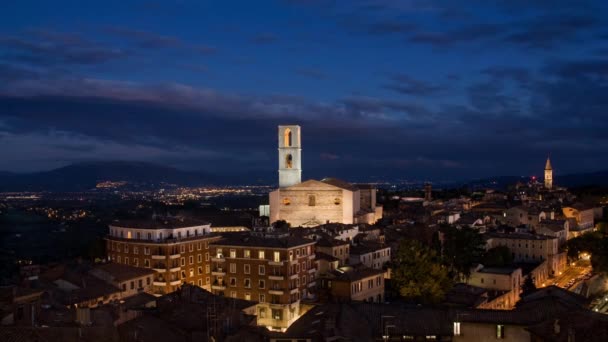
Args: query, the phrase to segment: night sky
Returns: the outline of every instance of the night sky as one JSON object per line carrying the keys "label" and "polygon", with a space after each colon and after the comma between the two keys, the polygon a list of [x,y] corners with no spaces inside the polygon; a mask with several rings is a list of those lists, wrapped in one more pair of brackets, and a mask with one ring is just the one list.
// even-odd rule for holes
{"label": "night sky", "polygon": [[0,13],[0,170],[22,172],[46,170],[82,161],[125,160],[148,161],[190,170],[204,170],[215,173],[262,172],[277,175],[277,124],[301,124],[302,130],[304,178],[330,176],[353,180],[368,177],[443,179],[463,179],[496,175],[541,175],[548,153],[558,174],[608,169],[608,2],[547,0],[459,1],[409,0],[329,1],[19,1],[4,1]]}

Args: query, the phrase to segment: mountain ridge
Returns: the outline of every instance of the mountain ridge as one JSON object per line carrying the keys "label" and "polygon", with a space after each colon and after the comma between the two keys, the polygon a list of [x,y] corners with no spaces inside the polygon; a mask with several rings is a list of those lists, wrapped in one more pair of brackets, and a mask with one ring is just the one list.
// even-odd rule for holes
{"label": "mountain ridge", "polygon": [[[250,172],[235,175],[225,174],[220,175],[203,171],[187,171],[173,167],[150,162],[117,160],[111,161],[80,162],[46,171],[27,173],[18,173],[6,171],[0,171],[0,191],[83,191],[92,189],[101,181],[124,181],[150,187],[157,187],[162,184],[174,184],[181,186],[224,185],[266,184],[272,184],[273,174],[265,172]],[[554,181],[557,186],[571,187],[589,185],[608,185],[608,169],[599,171],[560,175],[554,175]],[[460,182],[454,182],[454,186],[484,187],[489,186],[499,188],[503,188],[518,181],[527,181],[528,177],[516,176],[498,176]]]}

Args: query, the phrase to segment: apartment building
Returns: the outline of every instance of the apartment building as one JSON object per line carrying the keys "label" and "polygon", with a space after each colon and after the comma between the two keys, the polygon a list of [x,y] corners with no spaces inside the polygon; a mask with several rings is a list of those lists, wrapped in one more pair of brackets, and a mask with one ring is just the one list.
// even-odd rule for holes
{"label": "apartment building", "polygon": [[344,241],[336,239],[324,238],[317,240],[316,250],[331,256],[339,260],[339,265],[343,266],[349,263],[349,254],[350,245],[348,241]]}
{"label": "apartment building", "polygon": [[[562,212],[566,218],[572,218],[576,219],[577,227],[575,228],[583,229],[588,228],[592,228],[594,225],[594,206],[588,205],[581,203],[577,203],[571,206],[566,206],[562,208]],[[572,230],[575,227],[571,227]]]}
{"label": "apartment building", "polygon": [[370,242],[360,243],[350,248],[349,264],[354,265],[362,264],[367,267],[375,269],[383,269],[384,265],[391,260],[391,250],[390,246],[379,243]]}
{"label": "apartment building", "polygon": [[142,292],[153,293],[153,282],[155,271],[151,269],[148,269],[121,264],[113,263],[108,263],[94,268],[88,273],[93,276],[115,286],[121,290],[121,298],[126,298]]}
{"label": "apartment building", "polygon": [[487,233],[486,249],[488,249],[499,246],[507,246],[511,252],[515,262],[530,263],[541,263],[546,260],[549,268],[549,275],[553,276],[558,274],[564,270],[566,266],[566,257],[565,253],[559,251],[559,238],[551,236],[530,234],[526,233]]}
{"label": "apartment building", "polygon": [[258,325],[265,326],[273,330],[284,330],[300,316],[300,300],[311,296],[309,290],[315,286],[315,241],[289,235],[289,233],[253,232],[226,234],[221,240],[213,242],[210,246],[212,254],[212,282],[211,289],[214,294],[258,302],[257,315]]}
{"label": "apartment building", "polygon": [[341,302],[360,301],[382,303],[384,299],[385,288],[383,271],[364,267],[354,268],[350,266],[346,266],[321,274],[317,280],[320,296],[322,292],[331,300]]}
{"label": "apartment building", "polygon": [[155,217],[147,220],[139,220],[119,221],[112,223],[109,227],[109,234],[106,238],[108,259],[115,263],[151,269],[155,271],[153,282],[153,293],[159,295],[176,291],[184,282],[210,290],[211,282],[211,257],[209,244],[219,239],[219,235],[212,233],[210,224],[201,221],[167,217]]}
{"label": "apartment building", "polygon": [[491,309],[512,309],[520,298],[522,279],[522,272],[521,268],[488,268],[478,267],[472,271],[470,276],[467,281],[467,284],[494,291],[488,299],[488,303],[481,307]]}

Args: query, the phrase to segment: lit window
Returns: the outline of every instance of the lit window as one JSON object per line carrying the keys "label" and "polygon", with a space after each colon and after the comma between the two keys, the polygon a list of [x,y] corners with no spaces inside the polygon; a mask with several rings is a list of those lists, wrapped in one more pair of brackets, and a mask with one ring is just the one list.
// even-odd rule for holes
{"label": "lit window", "polygon": [[236,250],[232,249],[230,251],[230,258],[236,258]]}
{"label": "lit window", "polygon": [[273,260],[276,262],[278,262],[282,261],[280,259],[280,253],[281,252],[275,251],[273,255]]}
{"label": "lit window", "polygon": [[292,145],[292,133],[290,128],[286,128],[284,132],[284,146],[287,147],[291,147]]}
{"label": "lit window", "polygon": [[263,251],[259,251],[258,253],[259,259],[263,259],[261,260],[265,259],[265,252]]}
{"label": "lit window", "polygon": [[496,336],[499,340],[500,339],[504,338],[504,325],[497,325],[496,328]]}
{"label": "lit window", "polygon": [[461,334],[460,326],[460,322],[454,322],[453,328],[453,332],[454,336],[460,336]]}
{"label": "lit window", "polygon": [[291,203],[290,199],[286,197],[284,198],[283,199],[283,205],[290,205]]}
{"label": "lit window", "polygon": [[250,250],[244,250],[244,258],[250,258]]}

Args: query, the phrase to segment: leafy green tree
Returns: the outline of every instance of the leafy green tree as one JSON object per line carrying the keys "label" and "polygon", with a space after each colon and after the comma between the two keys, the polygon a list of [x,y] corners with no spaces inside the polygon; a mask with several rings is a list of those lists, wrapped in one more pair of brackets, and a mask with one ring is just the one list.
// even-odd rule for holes
{"label": "leafy green tree", "polygon": [[392,280],[398,293],[407,300],[424,303],[439,303],[453,284],[447,270],[441,263],[435,251],[414,240],[403,240],[400,244],[394,264],[394,268],[392,274]]}
{"label": "leafy green tree", "polygon": [[513,257],[510,249],[506,246],[498,246],[488,250],[484,255],[481,263],[485,266],[494,267],[502,267],[510,265],[513,261]]}
{"label": "leafy green tree", "polygon": [[481,262],[482,257],[485,251],[485,242],[482,236],[477,230],[467,227],[459,229],[452,226],[446,226],[441,229],[443,236],[441,247],[441,253],[443,262],[448,266],[451,275],[459,280],[470,277],[470,269],[473,264]]}

